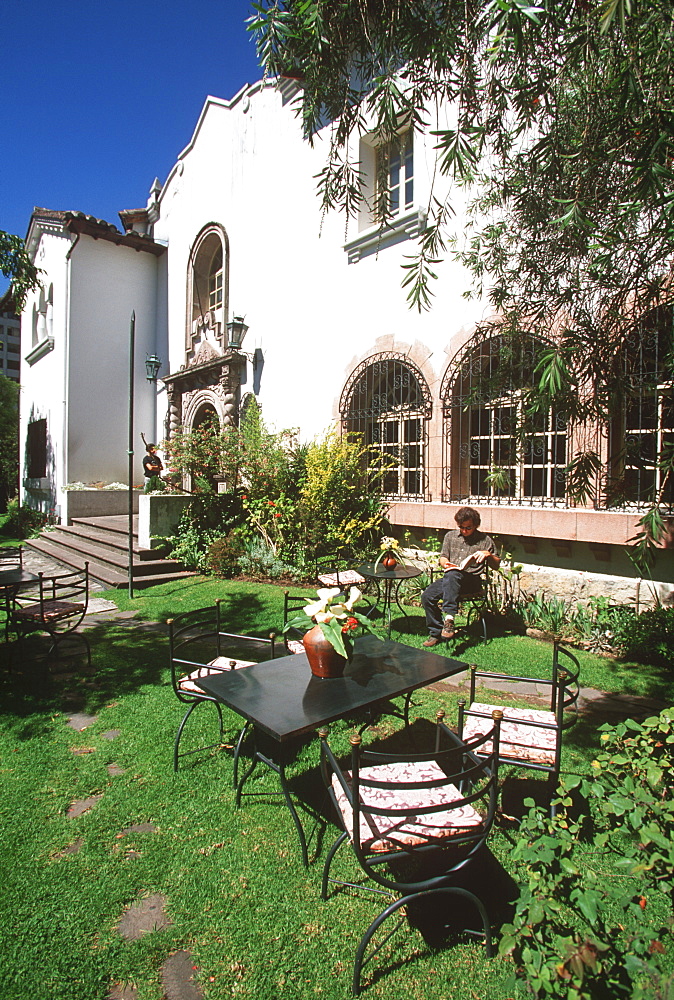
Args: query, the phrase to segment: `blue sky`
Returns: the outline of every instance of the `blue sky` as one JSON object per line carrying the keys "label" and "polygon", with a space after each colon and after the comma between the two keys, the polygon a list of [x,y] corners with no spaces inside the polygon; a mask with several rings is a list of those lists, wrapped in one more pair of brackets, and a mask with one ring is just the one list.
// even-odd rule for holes
{"label": "blue sky", "polygon": [[[250,0],[57,0],[2,0],[3,49],[0,118],[3,151],[0,160],[0,228],[25,237],[34,206],[86,212],[120,226],[117,211],[144,206],[155,175],[163,184],[179,152],[187,145],[207,94],[230,99],[244,84],[261,78],[253,40],[246,31],[245,20],[252,13]],[[0,293],[7,286],[0,275]]]}

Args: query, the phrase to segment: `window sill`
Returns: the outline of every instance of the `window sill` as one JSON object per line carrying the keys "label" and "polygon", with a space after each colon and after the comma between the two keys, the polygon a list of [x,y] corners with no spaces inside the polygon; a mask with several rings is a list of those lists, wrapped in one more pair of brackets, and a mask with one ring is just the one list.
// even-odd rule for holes
{"label": "window sill", "polygon": [[54,349],[54,337],[48,337],[35,347],[30,353],[26,355],[25,360],[31,366]]}
{"label": "window sill", "polygon": [[35,493],[49,493],[51,486],[50,481],[48,477],[23,478],[23,486],[28,492]]}
{"label": "window sill", "polygon": [[414,208],[401,215],[389,225],[383,229],[378,226],[373,226],[365,230],[344,245],[344,250],[348,253],[348,264],[357,263],[361,258],[417,236],[426,228],[427,213],[422,208]]}

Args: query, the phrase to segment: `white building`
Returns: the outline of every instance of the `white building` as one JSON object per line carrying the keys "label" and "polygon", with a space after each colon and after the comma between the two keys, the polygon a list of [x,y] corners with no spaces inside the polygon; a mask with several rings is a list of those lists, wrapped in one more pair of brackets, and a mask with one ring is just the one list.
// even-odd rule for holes
{"label": "white building", "polygon": [[[256,395],[267,423],[279,428],[298,427],[305,440],[322,432],[334,421],[361,434],[395,462],[387,484],[392,500],[391,521],[426,532],[447,527],[459,502],[478,504],[485,529],[499,535],[521,560],[555,570],[558,577],[597,574],[599,593],[610,578],[634,575],[622,547],[635,534],[640,498],[658,466],[623,458],[621,471],[635,496],[621,511],[571,506],[565,497],[563,468],[573,453],[576,433],[553,413],[537,427],[523,449],[514,449],[508,418],[516,406],[524,357],[517,361],[498,398],[478,400],[473,391],[480,373],[493,373],[502,362],[498,340],[476,342],[475,323],[487,315],[485,305],[462,298],[470,277],[449,259],[440,265],[433,309],[422,315],[408,309],[401,270],[424,223],[434,184],[434,137],[402,134],[400,146],[379,151],[372,136],[362,135],[358,151],[367,196],[374,192],[378,157],[386,156],[395,222],[382,237],[366,205],[346,233],[344,217],[320,214],[315,178],[325,163],[328,128],[312,147],[303,141],[291,102],[295,82],[248,85],[230,101],[208,97],[191,139],[163,185],[154,182],[146,208],[120,212],[124,232],[84,215],[35,209],[28,235],[28,248],[47,276],[43,290],[27,300],[22,327],[22,438],[24,495],[32,504],[57,506],[65,483],[127,480],[128,334],[131,312],[136,315],[136,481],[141,482],[139,431],[160,441],[180,424],[189,430],[214,410],[222,422],[236,422],[246,394]],[[610,463],[631,434],[650,447],[650,424],[633,408],[606,431],[606,458]],[[155,353],[163,360],[158,391],[145,381],[144,356]],[[235,317],[244,317],[249,332],[241,350],[227,328]],[[663,553],[658,578],[674,581],[671,553]],[[662,391],[655,377],[643,414]],[[498,467],[501,482],[489,477]]]}

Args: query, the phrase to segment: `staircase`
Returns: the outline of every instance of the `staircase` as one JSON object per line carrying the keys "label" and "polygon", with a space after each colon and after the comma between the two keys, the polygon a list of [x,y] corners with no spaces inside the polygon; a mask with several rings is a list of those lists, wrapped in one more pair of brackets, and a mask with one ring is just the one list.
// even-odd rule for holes
{"label": "staircase", "polygon": [[[25,540],[23,544],[61,563],[68,568],[82,569],[88,559],[90,577],[109,588],[122,588],[128,586],[128,515],[111,515],[111,516],[74,518],[71,525],[58,527],[42,532],[39,537]],[[133,516],[133,550],[132,577],[134,589],[194,577],[195,573],[184,569],[178,561],[170,559],[157,559],[152,550],[138,547],[138,515]]]}

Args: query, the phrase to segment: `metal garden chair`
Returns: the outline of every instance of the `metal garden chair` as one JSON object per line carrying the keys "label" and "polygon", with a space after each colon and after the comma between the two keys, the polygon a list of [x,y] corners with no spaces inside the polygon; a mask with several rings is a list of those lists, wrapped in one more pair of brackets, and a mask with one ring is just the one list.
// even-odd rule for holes
{"label": "metal garden chair", "polygon": [[[371,923],[359,941],[354,962],[352,988],[355,997],[360,994],[362,969],[385,942],[370,948],[370,942],[381,925],[404,906],[433,897],[452,896],[475,907],[479,915],[488,956],[492,955],[491,930],[484,902],[470,890],[456,884],[457,876],[476,858],[487,840],[496,812],[498,785],[498,756],[500,711],[496,710],[488,734],[464,743],[443,722],[444,712],[437,713],[434,745],[428,753],[407,755],[363,748],[359,734],[351,738],[351,759],[348,769],[337,761],[328,743],[327,730],[321,730],[321,768],[342,829],[327,855],[322,878],[322,899],[327,899],[329,883],[366,889],[395,897]],[[373,886],[331,878],[331,866],[338,849],[348,841],[363,872]],[[404,915],[383,940],[388,939],[405,921]],[[419,868],[422,858],[428,869]]]}
{"label": "metal garden chair", "polygon": [[[17,635],[22,656],[25,636],[37,632],[46,632],[52,641],[46,656],[54,652],[58,658],[58,644],[78,629],[87,612],[89,596],[89,563],[85,562],[84,570],[68,572],[48,576],[40,571],[36,584],[29,589],[13,592],[7,605],[7,626],[9,631]],[[82,635],[87,651],[88,662],[91,666],[91,652],[88,640]]]}
{"label": "metal garden chair", "polygon": [[[187,708],[176,733],[173,755],[173,769],[177,772],[179,758],[225,746],[222,709],[219,703],[196,684],[200,677],[243,668],[275,657],[275,633],[271,632],[268,638],[234,634],[225,630],[222,619],[221,601],[217,600],[213,606],[183,613],[167,620],[169,631],[169,649],[172,684],[176,696]],[[198,705],[212,703],[217,711],[219,726],[218,742],[180,752],[179,748],[185,726]],[[235,745],[233,783],[236,788],[238,777],[238,763],[245,736],[249,727],[247,722],[240,731]]]}
{"label": "metal garden chair", "polygon": [[[551,672],[547,678],[512,675],[470,667],[470,695],[468,708],[463,698],[459,700],[458,733],[462,738],[471,739],[484,734],[489,728],[492,711],[497,708],[503,711],[500,739],[499,756],[501,764],[511,764],[546,773],[555,788],[559,777],[563,733],[576,723],[578,717],[579,673],[580,667],[577,657],[556,641],[553,646]],[[492,704],[475,700],[478,680],[487,686],[506,684],[511,692],[522,684],[543,686],[549,690],[548,708],[544,709],[524,708]],[[486,743],[482,752],[490,753],[490,745]]]}

